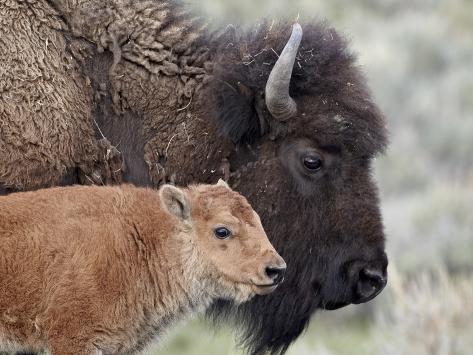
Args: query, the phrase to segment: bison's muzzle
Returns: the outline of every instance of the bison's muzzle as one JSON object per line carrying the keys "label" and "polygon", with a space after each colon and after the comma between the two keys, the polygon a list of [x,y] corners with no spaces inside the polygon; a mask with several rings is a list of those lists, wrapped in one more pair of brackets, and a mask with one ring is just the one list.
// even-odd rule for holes
{"label": "bison's muzzle", "polygon": [[324,308],[328,310],[334,310],[350,304],[359,304],[367,302],[378,296],[385,287],[387,283],[387,268],[388,262],[386,254],[382,252],[379,258],[373,261],[354,261],[350,263],[345,267],[348,286],[351,291],[345,299],[334,302],[327,303]]}

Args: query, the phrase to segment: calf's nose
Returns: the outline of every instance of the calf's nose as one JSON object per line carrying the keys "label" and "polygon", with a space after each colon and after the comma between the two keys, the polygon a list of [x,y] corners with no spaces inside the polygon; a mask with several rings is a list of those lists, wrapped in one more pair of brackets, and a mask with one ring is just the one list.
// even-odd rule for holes
{"label": "calf's nose", "polygon": [[283,265],[275,265],[267,266],[265,269],[266,276],[273,281],[273,284],[276,285],[280,283],[284,280],[284,275],[286,270],[286,266],[285,264]]}

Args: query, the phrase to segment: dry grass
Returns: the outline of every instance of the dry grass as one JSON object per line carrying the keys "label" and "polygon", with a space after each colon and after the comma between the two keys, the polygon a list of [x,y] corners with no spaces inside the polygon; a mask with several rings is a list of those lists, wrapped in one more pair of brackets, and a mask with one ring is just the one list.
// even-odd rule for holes
{"label": "dry grass", "polygon": [[[469,355],[473,353],[473,274],[459,276],[454,278],[448,274],[444,268],[438,268],[434,271],[420,273],[409,279],[397,272],[394,267],[390,267],[390,281],[386,290],[376,304],[374,311],[374,320],[364,322],[358,319],[347,309],[318,317],[318,325],[313,324],[304,341],[299,340],[288,352],[292,355],[451,355]],[[333,318],[338,314],[340,318],[335,322]]]}
{"label": "dry grass", "polygon": [[432,272],[418,275],[412,280],[403,280],[395,270],[391,270],[390,279],[390,301],[377,316],[376,326],[373,334],[379,348],[379,353],[385,355],[468,355],[473,353],[473,275],[456,278],[449,277],[444,269],[438,269]]}

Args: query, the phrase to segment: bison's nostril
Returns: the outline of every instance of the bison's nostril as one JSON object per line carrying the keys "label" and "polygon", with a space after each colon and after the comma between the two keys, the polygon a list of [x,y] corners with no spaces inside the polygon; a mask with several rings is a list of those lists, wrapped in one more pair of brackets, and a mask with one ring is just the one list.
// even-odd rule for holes
{"label": "bison's nostril", "polygon": [[273,282],[273,284],[278,284],[283,280],[285,271],[286,271],[286,267],[281,267],[268,266],[265,270],[266,274]]}
{"label": "bison's nostril", "polygon": [[367,269],[362,269],[360,272],[360,280],[362,279],[366,280],[371,283],[377,284],[381,284],[385,282],[385,278],[384,274],[381,270],[366,268]]}
{"label": "bison's nostril", "polygon": [[356,286],[356,292],[359,299],[359,303],[368,301],[373,298],[380,293],[385,286],[387,282],[386,274],[384,270],[375,268],[364,268],[360,270],[358,282]]}

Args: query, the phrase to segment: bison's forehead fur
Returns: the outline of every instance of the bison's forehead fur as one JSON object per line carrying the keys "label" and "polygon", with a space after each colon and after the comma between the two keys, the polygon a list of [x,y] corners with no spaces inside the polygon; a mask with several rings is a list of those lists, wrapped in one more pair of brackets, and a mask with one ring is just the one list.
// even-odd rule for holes
{"label": "bison's forehead fur", "polygon": [[[370,93],[365,84],[365,79],[355,63],[355,56],[347,48],[347,42],[324,22],[304,24],[303,28],[304,32],[295,64],[290,87],[290,95],[296,100],[298,107],[298,115],[290,120],[287,130],[297,136],[306,136],[317,140],[321,146],[336,146],[357,156],[371,157],[383,150],[387,143],[385,123],[383,116],[377,106],[372,102]],[[254,140],[260,133],[256,111],[254,107],[256,98],[263,93],[269,75],[291,32],[291,23],[285,22],[259,24],[254,30],[242,32],[230,29],[226,35],[222,36],[217,53],[210,105],[214,107],[221,129],[237,141]],[[265,117],[270,120],[269,114],[264,112]]]}

